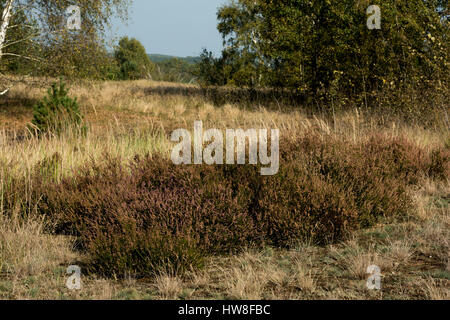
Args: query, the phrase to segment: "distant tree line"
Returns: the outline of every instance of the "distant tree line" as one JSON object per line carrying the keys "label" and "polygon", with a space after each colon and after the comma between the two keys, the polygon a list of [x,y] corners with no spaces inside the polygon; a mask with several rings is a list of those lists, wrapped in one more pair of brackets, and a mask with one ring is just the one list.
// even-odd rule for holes
{"label": "distant tree line", "polygon": [[[433,82],[448,83],[450,67],[450,37],[448,1],[436,0],[402,0],[364,1],[344,0],[340,1],[318,0],[284,0],[278,1],[256,0],[234,0],[218,9],[218,29],[223,38],[224,49],[220,57],[215,57],[206,50],[202,53],[198,69],[200,82],[206,85],[231,85],[243,87],[262,87],[285,88],[298,92],[305,92],[316,96],[336,92],[352,95],[379,89],[387,85],[397,86],[426,85]],[[366,23],[368,18],[366,11],[369,5],[377,5],[381,8],[382,26],[380,30],[369,30]]]}
{"label": "distant tree line", "polygon": [[[384,87],[433,86],[438,83],[445,87],[448,83],[450,71],[450,37],[448,0],[344,0],[340,1],[318,0],[232,0],[218,10],[218,29],[223,38],[224,50],[219,58],[205,49],[199,58],[191,57],[187,59],[158,57],[152,62],[143,46],[137,39],[121,38],[112,53],[105,41],[105,30],[113,13],[125,18],[129,0],[81,0],[76,3],[81,7],[82,19],[81,30],[72,31],[64,28],[65,9],[72,3],[68,0],[0,0],[0,39],[4,29],[6,37],[0,44],[0,74],[10,73],[118,80],[137,79],[183,82],[198,82],[203,85],[225,85],[256,88],[263,87],[286,89],[315,96],[341,94],[346,96],[379,90]],[[374,4],[381,6],[382,26],[380,30],[368,30],[366,7]],[[5,25],[5,12],[11,12]]]}
{"label": "distant tree line", "polygon": [[114,51],[114,61],[112,66],[108,75],[108,79],[123,80],[150,79],[156,81],[162,81],[184,83],[192,83],[196,81],[197,73],[197,67],[196,62],[201,59],[197,57],[191,57],[183,58],[160,55],[148,55],[143,45],[137,40],[133,38],[123,37],[119,42]]}

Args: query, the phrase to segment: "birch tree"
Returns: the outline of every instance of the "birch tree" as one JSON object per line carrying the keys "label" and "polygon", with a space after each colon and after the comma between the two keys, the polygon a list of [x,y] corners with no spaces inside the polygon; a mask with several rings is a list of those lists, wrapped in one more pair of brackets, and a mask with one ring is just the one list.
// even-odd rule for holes
{"label": "birch tree", "polygon": [[[1,15],[0,26],[0,76],[5,62],[6,57],[22,60],[34,61],[41,67],[46,66],[55,74],[61,70],[68,72],[84,66],[84,61],[88,66],[90,57],[102,51],[100,48],[104,45],[105,32],[110,25],[111,18],[117,16],[123,19],[127,18],[127,10],[131,0],[78,0],[74,1],[66,0],[0,0],[0,11]],[[39,53],[29,50],[19,53],[10,50],[13,46],[19,44],[35,43],[40,47]],[[68,28],[68,20],[72,14],[68,8],[76,8],[80,16],[80,28]],[[26,21],[21,21],[18,26],[13,23],[14,17],[20,14],[27,18]],[[4,95],[8,91],[8,87],[0,78],[0,95]],[[28,30],[23,37],[17,37],[19,29]],[[76,65],[71,65],[74,61],[78,61]]]}
{"label": "birch tree", "polygon": [[6,33],[8,29],[10,20],[11,18],[13,4],[14,0],[7,0],[6,4],[3,10],[1,18],[0,35],[0,59],[2,58],[3,54],[3,48],[5,41],[6,37]]}
{"label": "birch tree", "polygon": [[[7,0],[7,1],[4,8],[3,9],[1,17],[0,34],[0,60],[1,60],[4,54],[3,52],[3,48],[5,43],[6,37],[6,33],[8,29],[11,17],[12,12],[12,8],[14,0]],[[0,91],[0,95],[4,95],[8,92],[10,88],[7,88],[2,91]]]}

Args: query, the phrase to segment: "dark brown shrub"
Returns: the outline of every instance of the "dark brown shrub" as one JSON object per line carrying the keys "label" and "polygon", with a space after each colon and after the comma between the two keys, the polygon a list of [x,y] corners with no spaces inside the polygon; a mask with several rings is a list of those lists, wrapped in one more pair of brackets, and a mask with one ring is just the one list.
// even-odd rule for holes
{"label": "dark brown shrub", "polygon": [[283,140],[280,173],[275,177],[267,178],[259,198],[258,209],[260,213],[260,227],[264,226],[270,243],[277,246],[286,246],[306,238],[319,243],[324,243],[341,239],[347,232],[359,227],[368,227],[373,225],[383,217],[401,217],[411,209],[412,202],[407,193],[407,185],[416,183],[426,168],[421,151],[404,141],[393,141],[374,136],[368,143],[358,145],[341,141],[331,137],[324,138],[313,134],[308,136]]}
{"label": "dark brown shrub", "polygon": [[442,178],[448,177],[448,153],[443,151],[427,152],[402,139],[392,139],[376,136],[363,143],[351,143],[333,138],[311,134],[303,137],[281,139],[281,158],[279,175],[262,177],[258,166],[245,165],[241,166],[177,166],[160,156],[137,158],[126,167],[120,159],[109,159],[106,165],[89,164],[72,179],[65,179],[59,184],[41,184],[39,198],[40,212],[50,216],[57,224],[57,231],[77,235],[81,248],[90,254],[94,268],[104,274],[122,275],[126,272],[149,275],[162,269],[180,273],[190,267],[202,267],[204,256],[234,252],[243,248],[266,245],[289,247],[306,238],[321,244],[339,240],[354,229],[373,226],[384,217],[404,217],[413,206],[407,188],[419,182],[424,175]]}
{"label": "dark brown shrub", "polygon": [[358,214],[354,200],[347,191],[317,175],[305,173],[299,175],[295,167],[283,170],[283,173],[273,179],[268,179],[262,190],[259,205],[261,212],[259,216],[259,224],[266,234],[267,240],[271,245],[284,247],[294,245],[302,240],[309,239],[321,243],[329,242],[339,239],[345,231],[354,227]]}
{"label": "dark brown shrub", "polygon": [[121,166],[119,160],[110,160],[106,167],[92,166],[73,180],[65,180],[53,190],[48,191],[41,206],[42,213],[57,213],[59,231],[72,233],[79,237],[81,247],[91,254],[98,269],[105,273],[122,274],[126,271],[147,275],[165,266],[179,273],[192,266],[200,266],[205,253],[225,253],[234,251],[252,242],[255,228],[253,221],[241,205],[219,170],[213,167],[184,167],[176,166],[158,156],[151,158],[136,159],[128,169]]}

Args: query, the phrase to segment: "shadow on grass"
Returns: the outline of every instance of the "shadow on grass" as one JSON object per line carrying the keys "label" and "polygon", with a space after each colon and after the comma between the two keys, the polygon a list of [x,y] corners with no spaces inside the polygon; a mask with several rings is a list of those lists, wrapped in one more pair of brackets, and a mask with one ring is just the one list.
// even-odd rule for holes
{"label": "shadow on grass", "polygon": [[210,103],[218,107],[221,107],[227,104],[234,104],[242,108],[249,109],[257,109],[262,106],[268,110],[287,111],[291,111],[295,109],[304,108],[308,105],[309,110],[312,99],[306,95],[297,93],[291,91],[274,89],[267,89],[219,87],[206,87],[168,86],[159,86],[155,87],[150,87],[142,89],[146,95],[174,96],[195,97],[203,98]]}

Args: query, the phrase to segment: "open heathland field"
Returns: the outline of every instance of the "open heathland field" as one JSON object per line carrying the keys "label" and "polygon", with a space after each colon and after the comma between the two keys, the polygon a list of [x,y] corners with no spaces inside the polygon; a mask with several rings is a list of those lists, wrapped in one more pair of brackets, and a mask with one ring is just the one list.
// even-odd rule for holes
{"label": "open heathland field", "polygon": [[[59,134],[38,134],[32,108],[45,96],[51,80],[41,78],[15,85],[0,101],[0,298],[7,299],[450,299],[450,180],[450,128],[448,108],[434,108],[435,112],[422,121],[361,107],[303,108],[270,92],[227,88],[204,89],[198,86],[146,81],[75,82],[67,84],[69,96],[75,98],[83,115],[83,125]],[[261,176],[259,165],[174,165],[170,156],[175,143],[171,141],[171,132],[180,128],[193,131],[195,121],[202,120],[204,129],[280,129],[279,170],[274,176]],[[66,286],[69,265],[81,266],[82,290],[69,290]],[[367,267],[377,265],[381,272],[381,290],[368,290]]]}

